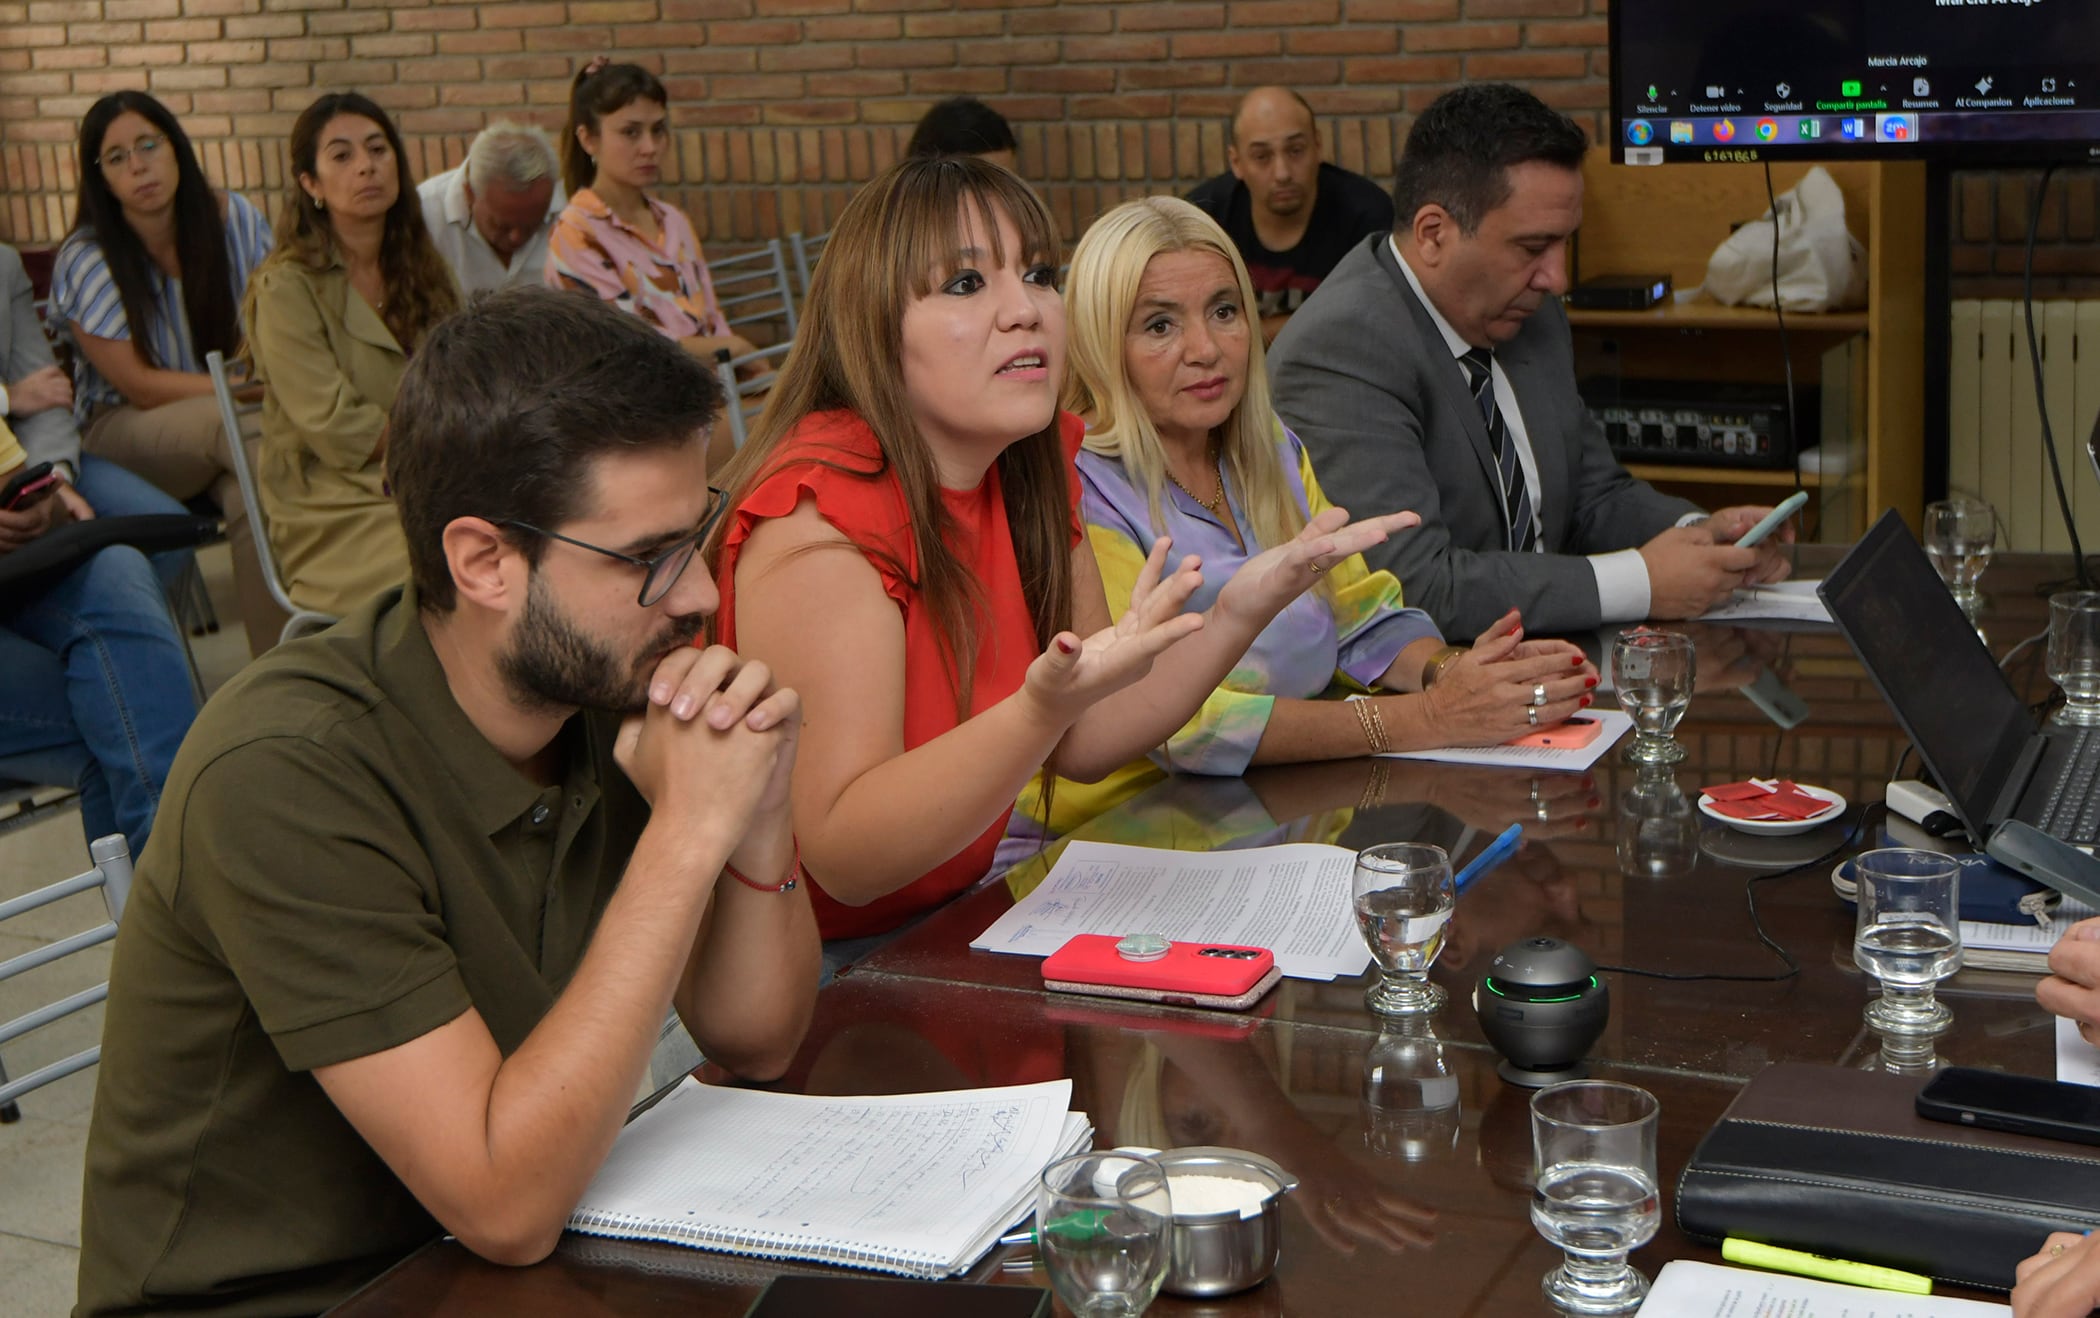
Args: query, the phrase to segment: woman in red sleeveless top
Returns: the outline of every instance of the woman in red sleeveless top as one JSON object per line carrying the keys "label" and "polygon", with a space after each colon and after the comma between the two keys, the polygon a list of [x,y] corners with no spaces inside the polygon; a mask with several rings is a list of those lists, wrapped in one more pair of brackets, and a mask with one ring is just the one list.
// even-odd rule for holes
{"label": "woman in red sleeveless top", "polygon": [[1169,566],[1167,541],[1156,544],[1123,621],[1114,623],[1076,516],[1077,419],[1056,410],[1064,372],[1064,316],[1054,277],[1059,241],[1043,203],[1010,171],[972,158],[904,160],[863,187],[842,213],[814,280],[796,342],[751,439],[722,475],[733,508],[709,549],[722,595],[718,641],[771,666],[778,683],[801,693],[805,717],[793,782],[797,836],[826,939],[883,934],[984,876],[1017,792],[1048,761],[1067,779],[1099,779],[1184,723],[1273,616],[1332,563],[1416,522],[1411,513],[1351,524],[1339,509],[1314,521],[1299,538],[1247,562],[1204,615],[1183,612],[1201,574],[1193,557]]}

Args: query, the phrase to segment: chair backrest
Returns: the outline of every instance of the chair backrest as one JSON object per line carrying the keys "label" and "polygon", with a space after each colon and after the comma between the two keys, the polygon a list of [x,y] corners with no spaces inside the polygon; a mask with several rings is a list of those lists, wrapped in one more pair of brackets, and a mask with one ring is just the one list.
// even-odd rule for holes
{"label": "chair backrest", "polygon": [[[131,858],[124,836],[114,834],[94,840],[89,849],[95,866],[81,874],[0,903],[0,927],[14,917],[100,887],[108,916],[104,924],[37,947],[0,963],[0,982],[114,939],[133,881]],[[0,1026],[0,1049],[34,1030],[106,1000],[106,981],[30,1011]],[[0,1070],[0,1109],[8,1106],[22,1095],[98,1063],[100,1052],[98,1044],[11,1081]]]}
{"label": "chair backrest", "polygon": [[259,404],[238,405],[234,398],[222,352],[214,350],[207,354],[206,361],[221,419],[222,431],[253,532],[253,540],[262,578],[271,597],[289,616],[280,634],[280,642],[327,627],[337,620],[332,616],[294,604],[286,591],[269,539],[266,518],[240,422],[241,416],[259,410]]}
{"label": "chair backrest", "polygon": [[[763,409],[782,362],[793,346],[792,341],[760,349],[716,366],[717,377],[724,391],[733,444],[739,450],[745,441],[749,425]],[[752,363],[765,363],[766,370],[748,381],[739,377],[738,368]]]}
{"label": "chair backrest", "polygon": [[827,231],[816,235],[806,236],[797,231],[788,237],[802,298],[806,301],[809,294],[814,268],[828,244],[831,234]]}
{"label": "chair backrest", "polygon": [[779,239],[772,239],[751,251],[709,262],[708,271],[718,305],[732,330],[763,322],[779,322],[786,328],[783,337],[791,339],[796,331],[797,311],[783,246]]}

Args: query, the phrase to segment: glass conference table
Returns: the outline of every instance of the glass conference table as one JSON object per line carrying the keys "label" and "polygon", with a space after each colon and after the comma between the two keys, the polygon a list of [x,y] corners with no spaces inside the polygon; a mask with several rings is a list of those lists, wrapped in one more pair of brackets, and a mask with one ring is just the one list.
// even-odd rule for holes
{"label": "glass conference table", "polygon": [[[1403,838],[1437,841],[1463,860],[1511,822],[1525,823],[1529,845],[1462,895],[1434,975],[1451,999],[1430,1021],[1397,1027],[1365,1009],[1367,976],[1325,983],[1288,980],[1244,1015],[1048,994],[1036,959],[971,951],[967,944],[1012,903],[1008,880],[992,881],[930,916],[822,992],[811,1034],[781,1087],[822,1094],[909,1092],[1069,1077],[1103,1144],[1229,1145],[1265,1153],[1298,1175],[1277,1275],[1256,1290],[1217,1301],[1159,1300],[1156,1314],[1547,1313],[1538,1279],[1559,1258],[1530,1225],[1528,1094],[1501,1081],[1470,1006],[1471,989],[1499,948],[1536,932],[1567,938],[1603,964],[1675,974],[1776,975],[1786,967],[1758,938],[1747,893],[1766,932],[1799,962],[1799,975],[1775,982],[1674,980],[1610,973],[1611,1022],[1591,1054],[1595,1075],[1643,1085],[1660,1099],[1664,1227],[1633,1261],[1651,1277],[1671,1257],[1719,1258],[1673,1225],[1674,1183],[1697,1142],[1746,1080],[1773,1062],[1794,1061],[1920,1072],[1930,1060],[1885,1047],[1860,1019],[1875,986],[1851,964],[1852,917],[1829,886],[1836,860],[1879,841],[1882,791],[1907,749],[1882,700],[1835,631],[1696,628],[1702,680],[1679,736],[1690,758],[1662,777],[1640,778],[1613,749],[1586,775],[1365,760],[1255,771],[1242,780],[1167,779],[1084,831],[1112,840],[1201,848],[1315,839],[1354,848]],[[741,1315],[772,1275],[821,1269],[568,1234],[550,1260],[525,1270],[489,1266],[450,1240],[424,1248],[338,1308],[351,1318],[426,1313]],[[2032,1001],[2033,976],[1967,970],[1942,987],[1954,1025],[1932,1045],[1939,1061],[2053,1075],[2053,1024]],[[1707,821],[1692,805],[1701,786],[1774,772],[1840,791],[1851,804],[1843,820],[1797,838],[1753,838]],[[2047,604],[2035,591],[2063,561],[2013,558],[1992,567],[1980,629],[1998,653],[2046,627]],[[1741,689],[1769,669],[1809,706],[1807,721],[1783,731]],[[975,1265],[971,1278],[1048,1286],[1025,1247],[1004,1247]],[[2016,686],[2043,695],[2037,644],[2009,667]],[[1803,575],[1835,560],[1808,550]]]}

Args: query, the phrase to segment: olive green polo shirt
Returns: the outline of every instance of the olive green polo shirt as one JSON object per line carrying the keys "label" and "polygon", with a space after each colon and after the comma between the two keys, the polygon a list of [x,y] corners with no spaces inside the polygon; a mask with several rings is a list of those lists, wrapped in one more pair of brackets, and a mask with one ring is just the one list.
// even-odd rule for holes
{"label": "olive green polo shirt", "polygon": [[615,716],[581,713],[562,731],[560,786],[539,788],[497,753],[456,704],[409,593],[386,593],[322,635],[277,648],[225,686],[201,712],[174,764],[116,941],[85,1176],[79,1314],[164,1310],[238,1314],[318,1312],[442,1231],[334,1106],[309,1072],[406,1043],[475,1007],[506,1056],[520,1046],[574,971],[646,820],[647,806],[612,760]]}

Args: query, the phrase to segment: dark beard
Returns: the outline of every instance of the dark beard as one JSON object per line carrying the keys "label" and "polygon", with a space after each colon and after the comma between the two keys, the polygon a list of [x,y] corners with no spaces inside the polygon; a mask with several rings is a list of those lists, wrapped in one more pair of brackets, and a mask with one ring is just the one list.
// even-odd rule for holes
{"label": "dark beard", "polygon": [[515,630],[511,646],[498,657],[498,669],[514,699],[527,706],[545,709],[592,709],[627,715],[646,709],[648,684],[662,655],[695,639],[705,620],[700,614],[672,619],[660,635],[626,662],[569,620],[535,574],[530,578],[525,610]]}

